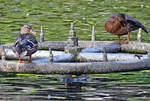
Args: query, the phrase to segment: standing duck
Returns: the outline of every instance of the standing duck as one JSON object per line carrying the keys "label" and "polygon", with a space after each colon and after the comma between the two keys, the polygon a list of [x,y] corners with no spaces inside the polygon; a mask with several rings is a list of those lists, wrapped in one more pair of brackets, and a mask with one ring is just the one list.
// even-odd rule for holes
{"label": "standing duck", "polygon": [[28,62],[30,62],[28,63],[32,62],[32,58],[31,55],[36,52],[38,47],[38,43],[36,39],[32,34],[36,34],[35,30],[34,32],[31,25],[26,24],[26,26],[25,24],[22,28],[21,26],[21,34],[17,37],[15,42],[14,43],[13,51],[17,54],[19,58],[19,62],[21,63],[25,62],[21,60],[21,57],[25,56],[29,56]]}
{"label": "standing duck", "polygon": [[[117,35],[118,37],[118,42],[121,43],[125,43],[127,44],[130,40],[130,32],[136,30],[140,28],[142,28],[142,30],[144,30],[147,34],[148,32],[146,29],[139,21],[132,17],[128,15],[119,13],[114,13],[110,16],[109,20],[105,23],[105,30],[110,33],[113,34]],[[124,34],[128,34],[128,36],[127,40],[121,40],[120,37],[122,35],[126,35]]]}

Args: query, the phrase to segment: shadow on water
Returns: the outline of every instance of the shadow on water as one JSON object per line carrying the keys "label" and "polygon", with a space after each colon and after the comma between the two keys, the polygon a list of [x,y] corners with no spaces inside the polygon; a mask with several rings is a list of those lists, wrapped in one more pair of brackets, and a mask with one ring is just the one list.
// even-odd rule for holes
{"label": "shadow on water", "polygon": [[[1,74],[0,77],[0,100],[5,101],[34,101],[63,100],[92,101],[149,101],[150,99],[150,82],[149,77],[150,73],[146,72],[140,72],[135,74],[134,72],[129,72],[131,73],[120,73],[106,74],[91,75],[93,74],[87,75],[47,75],[25,74]],[[111,75],[112,77],[109,76]]]}

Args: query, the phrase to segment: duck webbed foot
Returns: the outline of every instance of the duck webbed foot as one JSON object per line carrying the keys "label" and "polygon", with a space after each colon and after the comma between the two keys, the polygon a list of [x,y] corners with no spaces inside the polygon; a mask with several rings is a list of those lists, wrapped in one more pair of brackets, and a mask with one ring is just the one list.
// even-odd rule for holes
{"label": "duck webbed foot", "polygon": [[22,61],[20,55],[19,58],[18,62],[20,63],[24,63],[24,61]]}
{"label": "duck webbed foot", "polygon": [[20,63],[24,63],[25,62],[21,60],[17,61]]}
{"label": "duck webbed foot", "polygon": [[123,41],[125,42],[123,43],[128,44],[130,40],[128,39],[127,39]]}
{"label": "duck webbed foot", "polygon": [[128,44],[129,42],[128,38],[127,40],[118,40],[118,43],[123,44]]}
{"label": "duck webbed foot", "polygon": [[28,60],[28,63],[31,63],[32,61],[33,60]]}
{"label": "duck webbed foot", "polygon": [[128,32],[128,38],[126,40],[122,40],[120,39],[120,35],[118,35],[118,42],[121,44],[128,44],[130,40],[130,32]]}
{"label": "duck webbed foot", "polygon": [[123,44],[128,44],[130,40],[129,38],[125,40],[118,40],[118,43]]}
{"label": "duck webbed foot", "polygon": [[118,43],[123,44],[128,44],[130,40],[129,34],[128,37],[126,40],[121,40],[120,36],[118,36]]}

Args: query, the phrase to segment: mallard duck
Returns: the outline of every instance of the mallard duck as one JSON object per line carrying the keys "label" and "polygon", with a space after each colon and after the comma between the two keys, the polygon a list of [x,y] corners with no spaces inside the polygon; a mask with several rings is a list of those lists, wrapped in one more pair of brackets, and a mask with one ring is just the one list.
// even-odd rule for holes
{"label": "mallard duck", "polygon": [[37,33],[33,30],[31,25],[26,24],[26,26],[25,24],[22,28],[21,26],[21,34],[17,37],[15,42],[14,43],[13,51],[18,55],[19,61],[21,63],[25,62],[21,60],[21,57],[25,56],[29,56],[28,62],[30,62],[28,63],[32,62],[32,58],[31,55],[36,52],[38,47],[38,43],[36,39],[32,34],[36,34]]}
{"label": "mallard duck", "polygon": [[[110,16],[109,20],[105,23],[105,30],[110,33],[113,34],[117,35],[118,37],[118,42],[121,43],[125,43],[127,44],[130,40],[130,32],[136,30],[140,28],[142,28],[142,30],[144,30],[147,34],[148,32],[146,29],[139,21],[132,17],[128,15],[119,13],[114,13]],[[127,40],[124,41],[120,39],[121,34],[122,35],[126,35],[124,34],[128,34],[128,36]]]}

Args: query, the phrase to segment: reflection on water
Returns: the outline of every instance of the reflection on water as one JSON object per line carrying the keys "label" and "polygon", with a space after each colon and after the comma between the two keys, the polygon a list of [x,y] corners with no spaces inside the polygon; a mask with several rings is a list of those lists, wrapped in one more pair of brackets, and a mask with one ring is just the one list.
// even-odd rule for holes
{"label": "reflection on water", "polygon": [[81,101],[79,100],[88,101],[119,101],[149,101],[150,99],[150,84],[149,77],[150,73],[146,72],[132,72],[128,73],[119,73],[109,74],[113,77],[109,77],[109,75],[100,75],[102,76],[94,75],[48,75],[22,74],[1,74],[0,77],[0,100],[5,101],[36,101],[57,100],[74,100]]}

